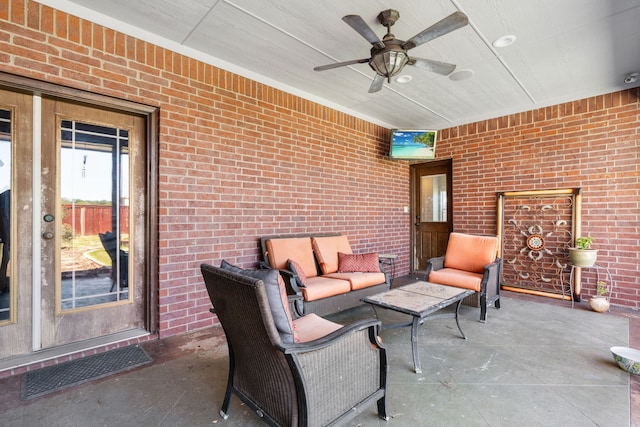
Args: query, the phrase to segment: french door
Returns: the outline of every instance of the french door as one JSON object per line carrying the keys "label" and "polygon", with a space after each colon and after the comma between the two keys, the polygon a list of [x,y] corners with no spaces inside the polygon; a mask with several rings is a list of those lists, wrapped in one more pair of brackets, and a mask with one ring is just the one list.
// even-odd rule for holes
{"label": "french door", "polygon": [[0,125],[0,159],[4,165],[0,169],[0,187],[8,187],[7,216],[8,233],[0,232],[3,248],[3,267],[7,256],[7,270],[0,269],[0,279],[4,284],[0,305],[0,341],[11,344],[0,346],[0,358],[78,342],[122,331],[145,328],[145,190],[145,118],[137,115],[112,111],[54,98],[0,91]]}

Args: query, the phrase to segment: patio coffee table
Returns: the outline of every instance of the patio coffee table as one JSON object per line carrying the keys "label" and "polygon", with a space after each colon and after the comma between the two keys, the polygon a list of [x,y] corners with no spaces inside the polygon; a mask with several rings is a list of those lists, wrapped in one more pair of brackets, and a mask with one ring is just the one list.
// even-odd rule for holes
{"label": "patio coffee table", "polygon": [[[465,297],[474,293],[475,291],[421,281],[388,291],[363,298],[363,302],[371,304],[375,307],[380,307],[413,316],[412,322],[383,326],[382,329],[388,329],[412,326],[411,333],[412,351],[415,373],[422,373],[418,350],[418,326],[426,321],[441,318],[454,318],[463,339],[467,339],[459,324],[458,314],[461,303]],[[457,302],[455,313],[435,313]]]}

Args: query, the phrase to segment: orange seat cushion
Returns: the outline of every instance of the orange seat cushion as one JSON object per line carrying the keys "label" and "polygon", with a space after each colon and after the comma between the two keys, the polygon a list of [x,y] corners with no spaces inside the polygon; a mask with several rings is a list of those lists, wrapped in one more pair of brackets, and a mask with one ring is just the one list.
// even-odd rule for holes
{"label": "orange seat cushion", "polygon": [[313,250],[318,260],[319,265],[323,275],[329,274],[338,271],[339,264],[338,259],[338,252],[341,252],[345,254],[352,254],[352,252],[347,236],[342,235],[338,236],[316,237],[312,237],[312,244]]}
{"label": "orange seat cushion", "polygon": [[323,337],[341,328],[342,325],[332,322],[312,313],[294,320],[293,321],[294,327],[296,328],[299,339],[299,342],[309,342]]}
{"label": "orange seat cushion", "polygon": [[317,277],[307,278],[307,283],[305,287],[301,289],[305,301],[312,301],[349,292],[351,289],[349,281],[321,276],[315,276]]}
{"label": "orange seat cushion", "polygon": [[481,283],[483,276],[483,274],[448,268],[443,268],[443,269],[431,271],[427,280],[433,283],[452,286],[460,288],[469,289],[479,292],[481,288]]}
{"label": "orange seat cushion", "polygon": [[445,256],[444,267],[476,273],[483,274],[485,266],[495,261],[496,257],[498,239],[494,236],[479,236],[453,232],[450,234]]}
{"label": "orange seat cushion", "polygon": [[277,269],[284,270],[288,270],[288,259],[294,260],[301,267],[304,272],[306,277],[313,277],[317,275],[317,271],[310,237],[304,237],[302,238],[274,238],[266,241],[267,256],[271,267]]}
{"label": "orange seat cushion", "polygon": [[385,283],[386,279],[384,273],[362,272],[351,272],[347,273],[334,273],[324,276],[344,280],[349,282],[351,290],[361,289],[380,284]]}

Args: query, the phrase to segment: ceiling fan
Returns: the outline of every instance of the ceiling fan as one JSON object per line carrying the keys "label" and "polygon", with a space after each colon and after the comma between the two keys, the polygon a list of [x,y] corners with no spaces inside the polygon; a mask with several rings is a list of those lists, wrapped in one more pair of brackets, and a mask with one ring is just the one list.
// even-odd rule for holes
{"label": "ceiling fan", "polygon": [[397,39],[389,30],[400,17],[398,10],[389,9],[380,13],[377,18],[380,23],[387,28],[387,33],[381,40],[359,15],[347,15],[341,19],[372,44],[370,58],[357,59],[315,67],[314,71],[321,71],[361,63],[368,63],[376,73],[375,77],[369,89],[369,93],[380,91],[385,79],[390,83],[392,77],[400,73],[405,65],[414,65],[420,68],[446,76],[455,70],[455,65],[438,61],[420,58],[409,57],[408,50],[467,25],[469,20],[463,12],[456,12],[443,19],[406,41]]}

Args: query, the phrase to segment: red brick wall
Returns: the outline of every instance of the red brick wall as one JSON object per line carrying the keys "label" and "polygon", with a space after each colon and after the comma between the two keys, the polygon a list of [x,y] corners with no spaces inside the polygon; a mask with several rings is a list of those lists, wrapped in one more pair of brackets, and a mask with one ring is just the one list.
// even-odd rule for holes
{"label": "red brick wall", "polygon": [[402,212],[409,202],[408,166],[406,162],[388,161],[388,131],[380,127],[83,20],[78,19],[31,1],[11,0],[0,5],[0,70],[160,107],[159,217],[159,303],[161,337],[211,325],[210,306],[198,267],[203,262],[218,264],[223,259],[247,267],[255,266],[260,258],[258,238],[262,235],[314,232],[340,232],[348,236],[355,251],[377,251],[400,254],[399,270],[408,271],[408,215]]}
{"label": "red brick wall", "polygon": [[[409,168],[406,162],[386,160],[388,130],[100,26],[27,0],[10,0],[0,4],[0,70],[128,100],[160,107],[159,223],[160,334],[164,336],[209,326],[212,321],[198,266],[203,262],[218,264],[222,258],[249,268],[259,260],[259,235],[335,231],[348,235],[356,251],[376,250],[399,254],[398,274],[408,273],[410,220],[401,207],[409,205]],[[638,102],[635,91],[618,93],[446,130],[439,133],[437,158],[454,158],[454,223],[456,230],[495,234],[495,191],[580,187],[584,188],[583,229],[594,235],[603,260],[611,268],[618,285],[614,302],[640,308],[638,265]]]}
{"label": "red brick wall", "polygon": [[[637,88],[497,118],[441,131],[437,147],[437,157],[453,157],[454,173],[454,222],[456,230],[471,232],[478,230],[495,232],[496,191],[546,190],[578,187],[582,189],[582,235],[590,234],[594,239],[593,249],[598,249],[598,264],[609,269],[616,287],[612,295],[612,303],[640,309],[639,239],[640,225],[640,115],[639,92]],[[595,283],[594,272],[583,269],[583,291],[590,295],[594,293]]]}

